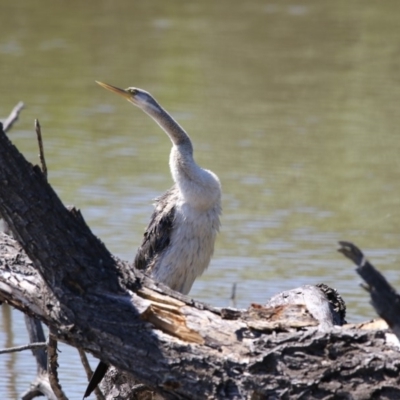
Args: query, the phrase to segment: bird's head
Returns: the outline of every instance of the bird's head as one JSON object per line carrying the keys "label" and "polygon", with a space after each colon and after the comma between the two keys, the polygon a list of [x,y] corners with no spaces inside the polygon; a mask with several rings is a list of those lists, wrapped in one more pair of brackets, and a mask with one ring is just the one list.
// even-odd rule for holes
{"label": "bird's head", "polygon": [[156,111],[161,107],[158,104],[151,95],[147,92],[141,89],[133,87],[130,87],[126,89],[121,89],[117,87],[97,81],[95,82],[100,85],[100,86],[117,94],[123,97],[128,101],[138,107],[146,111],[150,108]]}

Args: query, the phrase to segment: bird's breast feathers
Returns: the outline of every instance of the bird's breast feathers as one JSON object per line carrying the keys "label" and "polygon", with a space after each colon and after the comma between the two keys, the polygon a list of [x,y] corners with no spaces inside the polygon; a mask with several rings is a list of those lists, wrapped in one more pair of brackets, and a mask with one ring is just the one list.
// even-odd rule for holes
{"label": "bird's breast feathers", "polygon": [[173,289],[185,294],[189,292],[195,279],[203,273],[208,266],[213,253],[215,240],[219,227],[219,218],[220,208],[216,207],[205,212],[201,212],[187,204],[178,202],[176,206],[173,227],[171,231],[170,244],[161,257],[159,261],[152,271],[152,275],[155,280],[160,281],[169,286]]}

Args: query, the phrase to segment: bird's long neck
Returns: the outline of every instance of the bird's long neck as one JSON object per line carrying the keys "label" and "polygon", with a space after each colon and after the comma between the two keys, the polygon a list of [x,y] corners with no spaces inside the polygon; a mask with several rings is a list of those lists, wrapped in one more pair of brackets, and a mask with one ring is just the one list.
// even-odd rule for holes
{"label": "bird's long neck", "polygon": [[184,130],[162,107],[155,103],[143,110],[156,121],[167,134],[170,138],[173,144],[170,155],[170,167],[173,178],[178,188],[183,200],[198,209],[203,210],[215,206],[219,207],[221,192],[219,181],[215,174],[202,168],[197,165],[193,158],[193,148],[190,138]]}
{"label": "bird's long neck", "polygon": [[151,105],[143,110],[157,122],[160,126],[167,134],[171,140],[174,146],[181,147],[185,147],[192,156],[193,151],[192,144],[190,138],[183,128],[178,124],[158,103],[156,107]]}
{"label": "bird's long neck", "polygon": [[180,182],[190,181],[200,183],[204,172],[205,171],[196,164],[193,158],[193,147],[190,138],[183,128],[160,106],[156,107],[151,106],[144,111],[155,120],[166,133],[169,137],[173,145],[170,157],[170,166],[173,177],[176,183],[180,186]]}

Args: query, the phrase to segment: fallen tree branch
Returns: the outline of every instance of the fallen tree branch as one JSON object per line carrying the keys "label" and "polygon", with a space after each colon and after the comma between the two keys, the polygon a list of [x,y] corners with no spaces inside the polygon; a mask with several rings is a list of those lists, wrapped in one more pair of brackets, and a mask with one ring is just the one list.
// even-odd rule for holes
{"label": "fallen tree branch", "polygon": [[[302,328],[298,330],[286,325],[282,332],[264,333],[265,325],[254,324],[261,314],[256,311],[221,311],[174,292],[162,285],[158,285],[128,264],[112,256],[101,242],[93,235],[78,211],[66,209],[48,184],[40,169],[30,165],[0,131],[0,212],[23,247],[5,235],[0,235],[0,301],[5,301],[29,315],[34,315],[49,326],[59,340],[89,352],[102,360],[141,382],[167,399],[227,399],[250,398],[255,399],[278,398],[304,399],[311,398],[398,398],[400,394],[397,377],[400,371],[400,362],[397,349],[386,344],[386,332],[333,329],[324,333],[315,328]],[[277,318],[272,309],[261,308],[263,316]],[[299,311],[315,325],[315,321],[300,304]],[[287,309],[280,304],[280,310]]]}

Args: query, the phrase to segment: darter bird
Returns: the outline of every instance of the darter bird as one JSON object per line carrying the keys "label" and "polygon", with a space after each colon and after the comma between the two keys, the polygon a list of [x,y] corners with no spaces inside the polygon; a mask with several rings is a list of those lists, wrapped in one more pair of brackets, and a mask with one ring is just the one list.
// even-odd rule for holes
{"label": "darter bird", "polygon": [[[96,82],[101,86],[123,97],[149,115],[165,131],[172,143],[169,164],[174,184],[166,193],[156,200],[155,207],[149,224],[144,234],[142,243],[138,250],[134,264],[136,268],[143,270],[156,281],[161,282],[173,289],[184,294],[188,294],[196,278],[202,274],[208,266],[213,253],[215,240],[220,224],[219,217],[221,213],[221,186],[218,177],[212,172],[197,165],[193,157],[193,147],[190,138],[183,128],[160,105],[149,93],[141,89],[131,87],[124,90],[102,82]],[[86,398],[101,380],[107,369],[106,365],[100,362],[84,395]],[[98,370],[101,376],[92,383]]]}

